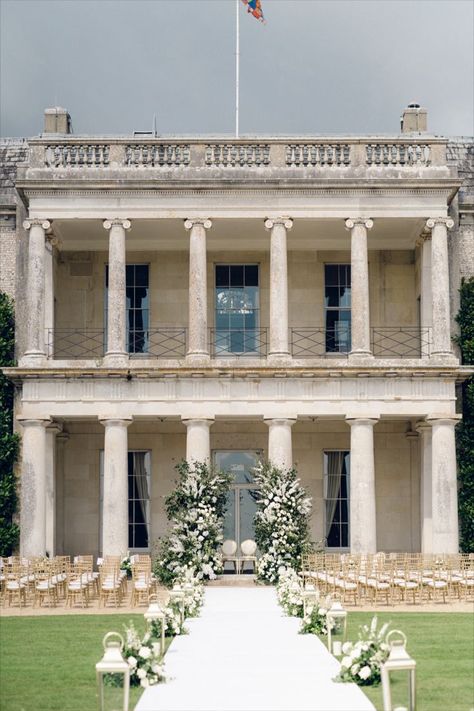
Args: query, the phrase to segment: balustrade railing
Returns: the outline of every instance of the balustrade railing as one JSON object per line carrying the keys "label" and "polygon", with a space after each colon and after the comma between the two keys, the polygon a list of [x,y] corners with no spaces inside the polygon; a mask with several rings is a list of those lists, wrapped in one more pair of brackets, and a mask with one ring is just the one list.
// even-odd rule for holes
{"label": "balustrade railing", "polygon": [[374,327],[371,329],[372,335],[372,350],[374,357],[385,358],[418,358],[430,356],[430,328],[408,327]]}
{"label": "balustrade railing", "polygon": [[446,139],[432,137],[418,140],[402,137],[385,138],[371,137],[359,139],[350,137],[338,139],[326,138],[295,140],[274,137],[254,140],[244,138],[232,140],[186,139],[182,141],[160,137],[154,138],[92,138],[70,136],[54,140],[50,137],[30,139],[30,166],[56,169],[79,168],[183,168],[261,168],[298,169],[313,168],[323,170],[353,167],[408,168],[412,166],[425,167],[446,165]]}
{"label": "balustrade railing", "polygon": [[210,340],[211,356],[218,358],[231,358],[254,357],[259,358],[266,357],[268,344],[267,332],[267,328],[257,328],[253,329],[210,329]]}

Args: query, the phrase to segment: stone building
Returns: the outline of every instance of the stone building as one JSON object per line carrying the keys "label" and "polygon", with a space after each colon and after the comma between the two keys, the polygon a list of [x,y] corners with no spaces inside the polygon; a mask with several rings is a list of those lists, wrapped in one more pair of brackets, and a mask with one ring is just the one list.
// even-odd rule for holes
{"label": "stone building", "polygon": [[176,464],[180,459],[210,460],[234,473],[225,536],[241,540],[252,535],[254,501],[251,468],[262,455],[284,467],[294,464],[313,499],[312,536],[332,550],[453,552],[458,549],[455,437],[457,384],[467,376],[451,344],[460,278],[474,274],[472,139],[448,139],[426,133],[426,112],[413,105],[404,111],[400,136],[345,137],[166,138],[151,136],[72,136],[67,111],[47,110],[43,135],[26,140],[4,139],[1,143],[3,193],[0,208],[1,287],[16,299],[18,366],[7,371],[18,387],[16,419],[22,432],[21,495],[21,549],[24,554],[124,553],[127,549],[146,550],[167,530],[163,498],[172,490]]}

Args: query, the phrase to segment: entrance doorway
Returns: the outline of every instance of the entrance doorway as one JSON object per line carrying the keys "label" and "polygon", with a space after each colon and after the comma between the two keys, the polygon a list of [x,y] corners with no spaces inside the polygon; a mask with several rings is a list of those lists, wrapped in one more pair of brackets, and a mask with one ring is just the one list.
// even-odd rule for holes
{"label": "entrance doorway", "polygon": [[227,507],[223,530],[224,540],[235,540],[239,547],[244,540],[255,538],[254,519],[256,511],[256,497],[257,487],[254,482],[253,473],[253,468],[257,465],[262,453],[258,451],[248,451],[227,450],[214,452],[214,462],[216,468],[230,473],[233,478],[228,496]]}

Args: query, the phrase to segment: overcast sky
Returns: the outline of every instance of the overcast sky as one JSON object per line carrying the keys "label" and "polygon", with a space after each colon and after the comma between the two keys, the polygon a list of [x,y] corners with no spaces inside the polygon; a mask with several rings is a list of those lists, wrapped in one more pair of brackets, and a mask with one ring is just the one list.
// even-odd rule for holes
{"label": "overcast sky", "polygon": [[[151,129],[154,113],[160,134],[231,133],[234,125],[235,59],[235,0],[0,0],[1,22],[1,136],[29,136],[41,133],[44,107],[58,104],[70,110],[75,133],[98,134],[129,133]],[[473,134],[473,0],[261,0],[267,23],[261,24],[240,7],[241,33],[241,133],[282,134],[307,133],[399,133],[399,113],[412,100],[428,107],[430,132],[451,135]]]}

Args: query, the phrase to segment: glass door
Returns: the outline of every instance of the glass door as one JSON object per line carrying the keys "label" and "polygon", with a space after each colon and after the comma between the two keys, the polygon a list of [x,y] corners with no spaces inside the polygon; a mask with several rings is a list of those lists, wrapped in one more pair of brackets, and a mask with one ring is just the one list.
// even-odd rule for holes
{"label": "glass door", "polygon": [[224,521],[224,540],[228,539],[235,540],[239,546],[242,541],[249,539],[253,540],[255,536],[254,527],[254,519],[256,511],[256,501],[257,487],[254,483],[253,476],[253,469],[258,463],[261,453],[256,451],[218,451],[214,453],[215,468],[232,473],[233,479],[228,496],[227,509]]}

